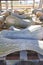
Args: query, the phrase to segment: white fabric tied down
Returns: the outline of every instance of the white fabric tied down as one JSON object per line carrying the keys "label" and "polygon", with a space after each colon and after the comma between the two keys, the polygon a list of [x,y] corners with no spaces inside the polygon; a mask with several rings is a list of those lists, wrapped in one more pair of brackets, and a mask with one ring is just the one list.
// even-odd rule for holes
{"label": "white fabric tied down", "polygon": [[3,56],[5,56],[16,51],[27,50],[32,50],[37,52],[43,55],[43,40],[40,39],[43,39],[43,27],[42,27],[39,25],[35,25],[33,26],[27,27],[26,29],[20,30],[19,31],[15,30],[8,30],[10,31],[6,30],[0,32],[0,57]]}

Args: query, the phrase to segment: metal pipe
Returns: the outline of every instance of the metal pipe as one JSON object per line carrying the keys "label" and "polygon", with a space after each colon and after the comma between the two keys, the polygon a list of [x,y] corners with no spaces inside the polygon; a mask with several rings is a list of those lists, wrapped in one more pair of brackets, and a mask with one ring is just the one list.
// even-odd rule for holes
{"label": "metal pipe", "polygon": [[35,7],[35,0],[33,0],[33,10]]}
{"label": "metal pipe", "polygon": [[0,16],[1,14],[1,8],[2,10],[1,5],[1,0],[0,1]]}

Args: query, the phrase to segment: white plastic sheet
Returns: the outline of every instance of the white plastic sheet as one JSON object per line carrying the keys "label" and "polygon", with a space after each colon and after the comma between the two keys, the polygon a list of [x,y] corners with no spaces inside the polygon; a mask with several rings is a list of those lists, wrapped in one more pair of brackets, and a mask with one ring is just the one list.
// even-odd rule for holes
{"label": "white plastic sheet", "polygon": [[[43,55],[43,40],[39,40],[43,38],[43,26],[42,28],[39,24],[39,26],[35,26],[33,27],[34,31],[31,31],[31,28],[32,26],[28,28],[18,31],[14,30],[13,31],[11,30],[8,31],[8,30],[1,31],[0,34],[0,57],[3,56],[5,56],[16,51],[27,50],[32,50],[37,52]],[[35,28],[34,29],[34,27],[35,27]],[[37,28],[37,29],[36,30],[36,28]]]}

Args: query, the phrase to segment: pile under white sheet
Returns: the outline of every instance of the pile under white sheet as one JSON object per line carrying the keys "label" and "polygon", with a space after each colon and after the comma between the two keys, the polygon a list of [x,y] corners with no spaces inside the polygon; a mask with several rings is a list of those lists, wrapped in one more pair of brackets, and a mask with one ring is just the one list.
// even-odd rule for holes
{"label": "pile under white sheet", "polygon": [[31,26],[25,29],[17,31],[18,30],[12,30],[14,31],[10,30],[9,31],[7,30],[1,31],[0,34],[0,57],[5,56],[16,51],[27,50],[32,50],[37,52],[43,55],[43,40],[40,39],[43,39],[43,27],[42,27],[39,25],[33,25],[35,26]]}

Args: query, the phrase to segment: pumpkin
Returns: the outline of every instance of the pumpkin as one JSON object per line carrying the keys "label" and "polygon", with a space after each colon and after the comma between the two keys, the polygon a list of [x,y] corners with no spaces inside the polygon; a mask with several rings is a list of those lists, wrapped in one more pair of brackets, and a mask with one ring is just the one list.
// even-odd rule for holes
{"label": "pumpkin", "polygon": [[43,15],[39,17],[39,20],[43,22]]}
{"label": "pumpkin", "polygon": [[43,14],[42,12],[37,12],[36,15],[38,17],[42,16]]}

